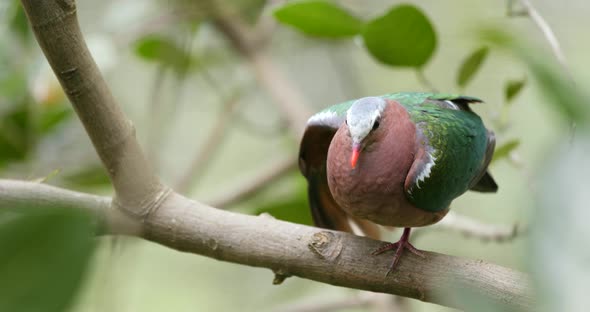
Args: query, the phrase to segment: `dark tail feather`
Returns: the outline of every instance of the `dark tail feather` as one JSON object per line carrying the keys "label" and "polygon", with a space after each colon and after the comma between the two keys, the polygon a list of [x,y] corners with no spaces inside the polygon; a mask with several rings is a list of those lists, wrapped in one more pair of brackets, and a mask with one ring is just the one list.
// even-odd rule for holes
{"label": "dark tail feather", "polygon": [[313,175],[308,176],[308,197],[312,215],[315,225],[319,227],[336,230],[350,232],[352,231],[348,223],[346,214],[340,208],[331,195],[327,182],[319,176]]}
{"label": "dark tail feather", "polygon": [[480,192],[490,193],[497,192],[498,188],[498,186],[491,175],[490,174],[487,170],[474,186],[471,187],[471,190],[475,191]]}
{"label": "dark tail feather", "polygon": [[335,201],[332,196],[326,179],[322,179],[322,176],[310,175],[308,178],[308,197],[313,220],[316,226],[329,229],[353,233],[354,232],[348,220],[352,220],[362,233],[356,234],[362,234],[375,239],[379,239],[380,235],[378,227],[374,224],[364,220],[357,219],[351,216],[347,215]]}

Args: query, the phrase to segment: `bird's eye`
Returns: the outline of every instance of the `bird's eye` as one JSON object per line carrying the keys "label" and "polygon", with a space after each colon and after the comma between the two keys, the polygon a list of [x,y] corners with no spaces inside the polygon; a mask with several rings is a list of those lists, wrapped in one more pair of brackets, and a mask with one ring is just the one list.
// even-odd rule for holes
{"label": "bird's eye", "polygon": [[373,124],[372,131],[376,130],[380,125],[380,124],[379,120],[375,120]]}

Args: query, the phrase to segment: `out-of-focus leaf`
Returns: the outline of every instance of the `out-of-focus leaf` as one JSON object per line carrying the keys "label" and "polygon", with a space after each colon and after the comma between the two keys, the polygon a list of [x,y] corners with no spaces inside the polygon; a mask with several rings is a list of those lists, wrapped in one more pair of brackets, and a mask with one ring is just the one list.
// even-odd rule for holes
{"label": "out-of-focus leaf", "polygon": [[506,157],[515,149],[520,145],[520,141],[516,139],[514,139],[507,142],[496,148],[491,163]]}
{"label": "out-of-focus leaf", "polygon": [[111,183],[106,171],[101,165],[97,164],[96,165],[92,165],[72,174],[65,175],[63,178],[64,182],[68,183],[72,187],[80,187],[84,188],[101,187],[109,185]]}
{"label": "out-of-focus leaf", "polygon": [[21,102],[11,109],[5,112],[0,111],[0,122],[0,167],[1,167],[12,161],[23,161],[29,154],[33,145],[33,138],[32,134],[30,113],[27,106],[28,104],[24,102]]}
{"label": "out-of-focus leaf", "polygon": [[356,35],[360,32],[363,22],[342,8],[329,2],[323,1],[314,0],[310,1],[301,1],[289,2],[276,10],[273,15],[283,24],[289,25],[311,36],[330,38],[344,38]]}
{"label": "out-of-focus leaf", "polygon": [[[306,183],[297,183],[296,190],[292,194],[258,206],[254,212],[254,214],[258,215],[263,213],[267,213],[278,219],[291,222],[308,225],[312,225],[313,223],[307,199]],[[297,175],[297,181],[301,182],[301,177]]]}
{"label": "out-of-focus leaf", "polygon": [[29,40],[31,36],[31,34],[26,15],[22,6],[19,1],[13,1],[13,14],[9,21],[9,24],[12,30],[24,41]]}
{"label": "out-of-focus leaf", "polygon": [[243,16],[248,23],[252,23],[256,22],[260,15],[260,14],[264,14],[263,11],[264,6],[267,4],[268,0],[234,0],[236,7],[240,12],[242,17]]}
{"label": "out-of-focus leaf", "polygon": [[586,309],[590,304],[587,288],[590,283],[590,248],[590,227],[587,222],[590,218],[588,184],[590,173],[590,135],[587,129],[578,129],[586,132],[577,133],[574,140],[554,147],[554,155],[540,167],[539,186],[536,196],[537,200],[534,206],[533,220],[530,240],[529,265],[532,269],[540,308],[536,311],[581,311]]}
{"label": "out-of-focus leaf", "polygon": [[429,61],[436,47],[436,35],[432,24],[422,11],[414,6],[405,4],[396,6],[384,15],[369,22],[365,27],[363,31],[363,36],[366,47],[375,58],[383,63],[394,66],[417,67],[421,67]]}
{"label": "out-of-focus leaf", "polygon": [[526,84],[526,78],[524,78],[520,80],[510,80],[506,83],[505,88],[505,99],[506,103],[511,103],[514,97],[515,97],[519,94],[522,89]]}
{"label": "out-of-focus leaf", "polygon": [[[27,78],[25,72],[14,69],[5,71],[0,69],[0,99],[4,98],[8,101],[15,102],[21,101],[24,96],[28,93],[27,88]],[[4,107],[0,106],[0,114],[6,108]],[[9,56],[0,55],[0,57],[4,57],[8,58]],[[0,63],[0,66],[5,65]],[[3,60],[0,58],[0,62]]]}
{"label": "out-of-focus leaf", "polygon": [[45,134],[50,132],[63,122],[73,115],[73,111],[69,106],[56,104],[43,107],[39,117],[39,130],[41,134]]}
{"label": "out-of-focus leaf", "polygon": [[485,46],[474,51],[464,60],[459,69],[457,77],[457,85],[462,88],[466,86],[477,72],[485,60],[489,52],[489,48]]}
{"label": "out-of-focus leaf", "polygon": [[157,62],[166,66],[173,68],[177,73],[182,74],[188,72],[192,64],[192,56],[175,42],[169,38],[156,35],[149,35],[138,40],[135,44],[135,53],[141,58],[147,61]]}
{"label": "out-of-focus leaf", "polygon": [[7,311],[32,312],[36,311],[59,312],[64,311],[68,308],[82,283],[90,259],[95,248],[94,231],[91,217],[84,213],[71,210],[55,210],[57,211],[23,215],[13,215],[8,218],[1,218],[0,229],[0,280],[0,310]]}

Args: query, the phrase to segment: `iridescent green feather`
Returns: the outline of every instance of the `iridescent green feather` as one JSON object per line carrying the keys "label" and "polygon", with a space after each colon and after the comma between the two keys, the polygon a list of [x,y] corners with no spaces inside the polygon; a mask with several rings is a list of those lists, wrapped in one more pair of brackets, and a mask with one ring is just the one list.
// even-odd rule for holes
{"label": "iridescent green feather", "polygon": [[432,155],[435,163],[432,167],[428,177],[410,188],[409,199],[418,207],[430,211],[439,211],[447,208],[452,200],[467,191],[473,178],[480,172],[488,142],[487,137],[487,131],[477,115],[469,111],[446,109],[436,104],[427,102],[419,105],[405,105],[410,114],[411,118],[425,135],[428,147],[432,148]]}

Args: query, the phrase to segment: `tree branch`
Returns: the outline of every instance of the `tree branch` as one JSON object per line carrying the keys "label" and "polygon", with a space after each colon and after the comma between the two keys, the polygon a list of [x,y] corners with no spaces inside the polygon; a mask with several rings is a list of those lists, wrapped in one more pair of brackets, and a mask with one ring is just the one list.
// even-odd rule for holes
{"label": "tree branch", "polygon": [[240,93],[238,92],[226,99],[222,106],[221,112],[218,113],[217,119],[209,133],[209,135],[200,148],[198,153],[190,163],[184,174],[183,174],[174,187],[175,190],[180,193],[187,193],[194,186],[197,175],[203,175],[203,170],[212,158],[220,146],[228,130],[228,124],[232,118],[236,107],[239,102]]}
{"label": "tree branch", "polygon": [[517,0],[524,6],[524,11],[521,15],[529,16],[545,37],[552,50],[553,53],[558,61],[565,71],[569,78],[573,80],[573,77],[568,67],[565,55],[562,51],[560,44],[552,29],[547,22],[534,6],[530,0]]}
{"label": "tree branch", "polygon": [[220,196],[207,202],[213,206],[224,209],[234,204],[247,199],[253,196],[270,183],[283,176],[297,167],[297,159],[294,157],[285,159],[275,164],[269,166],[261,170],[261,172],[249,179],[244,183],[233,190],[226,192]]}
{"label": "tree branch", "polygon": [[265,88],[289,122],[289,125],[295,137],[300,138],[303,133],[309,117],[312,114],[308,107],[307,102],[299,91],[293,87],[293,85],[280,69],[275,65],[267,54],[262,50],[257,48],[257,41],[255,35],[246,24],[241,21],[240,17],[231,13],[225,6],[219,6],[214,9],[214,22],[218,29],[223,33],[234,48],[243,56],[254,72],[257,80]]}
{"label": "tree branch", "polygon": [[[371,256],[371,252],[380,246],[381,242],[350,234],[285,222],[262,216],[251,216],[215,209],[173,193],[147,218],[141,237],[181,251],[190,252],[221,260],[252,266],[269,268],[284,275],[293,275],[329,284],[403,296],[453,307],[461,308],[460,304],[451,301],[443,294],[455,285],[460,285],[486,295],[496,301],[526,310],[532,308],[533,300],[528,290],[528,281],[525,275],[513,270],[479,260],[464,259],[425,251],[426,258],[421,258],[407,252],[396,270],[389,277],[385,275],[390,264],[391,255]],[[105,206],[109,199],[65,190],[31,182],[19,182],[8,180],[0,180],[0,209],[23,207],[40,204],[47,209],[58,207],[58,203],[70,203],[69,208],[79,201],[81,209],[87,209],[112,222],[117,220]],[[110,227],[110,234],[127,234],[126,227]]]}
{"label": "tree branch", "polygon": [[132,216],[146,216],[169,191],[153,173],[135,137],[135,130],[113,97],[97,66],[92,58],[81,33],[77,19],[75,0],[45,1],[21,0],[39,44],[87,132],[112,181],[117,195],[114,202],[124,208]]}
{"label": "tree branch", "polygon": [[429,231],[438,230],[445,230],[458,232],[467,237],[472,237],[485,242],[489,241],[502,242],[510,241],[522,234],[527,230],[519,228],[517,224],[510,225],[498,224],[488,224],[472,218],[450,211],[441,221],[429,227],[419,228],[412,234],[415,239],[419,234],[424,234]]}

